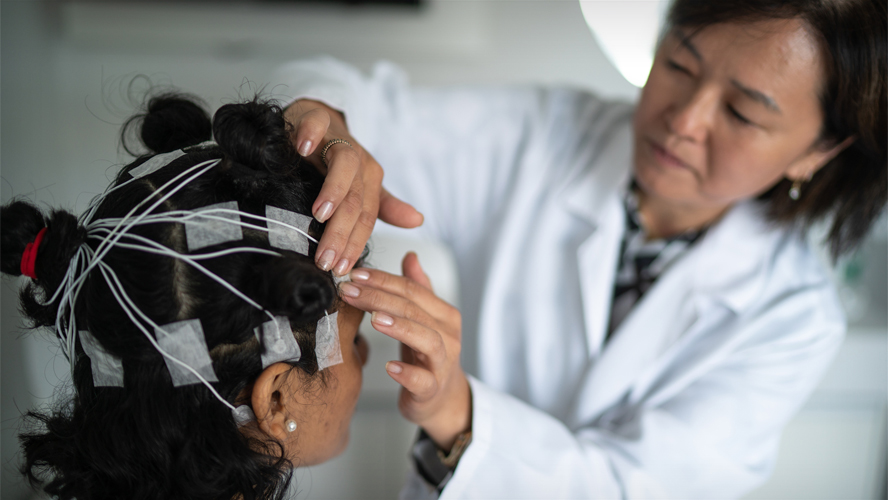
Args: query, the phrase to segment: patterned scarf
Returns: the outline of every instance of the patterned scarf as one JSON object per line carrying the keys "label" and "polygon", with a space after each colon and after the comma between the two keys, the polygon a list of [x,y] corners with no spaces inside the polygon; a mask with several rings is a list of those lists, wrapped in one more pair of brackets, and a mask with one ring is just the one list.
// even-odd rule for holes
{"label": "patterned scarf", "polygon": [[615,281],[610,321],[606,342],[620,325],[635,305],[665,270],[674,262],[701,236],[705,233],[705,229],[699,230],[690,230],[673,237],[648,241],[638,210],[637,186],[633,183],[624,199],[626,218],[626,230],[623,237],[621,249],[621,257]]}

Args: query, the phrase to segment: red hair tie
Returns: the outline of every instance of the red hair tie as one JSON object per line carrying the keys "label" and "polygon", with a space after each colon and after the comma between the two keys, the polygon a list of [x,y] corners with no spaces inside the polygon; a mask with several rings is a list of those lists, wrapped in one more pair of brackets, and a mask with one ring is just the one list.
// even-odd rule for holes
{"label": "red hair tie", "polygon": [[38,248],[48,228],[45,227],[39,231],[33,242],[27,244],[23,252],[21,263],[21,273],[33,279],[37,279],[35,272],[35,266]]}

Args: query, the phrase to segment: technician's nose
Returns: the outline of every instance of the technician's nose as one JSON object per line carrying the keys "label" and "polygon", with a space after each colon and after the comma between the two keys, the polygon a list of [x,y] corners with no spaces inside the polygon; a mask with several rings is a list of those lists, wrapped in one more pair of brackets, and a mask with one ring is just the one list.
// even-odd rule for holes
{"label": "technician's nose", "polygon": [[684,99],[677,102],[666,114],[666,121],[669,132],[694,143],[704,143],[712,125],[717,108],[718,96],[716,90],[703,87],[696,89]]}

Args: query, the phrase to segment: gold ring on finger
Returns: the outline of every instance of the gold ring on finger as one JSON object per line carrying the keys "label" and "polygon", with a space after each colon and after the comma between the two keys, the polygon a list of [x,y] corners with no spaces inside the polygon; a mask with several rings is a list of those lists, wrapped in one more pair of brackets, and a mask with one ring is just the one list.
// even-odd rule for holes
{"label": "gold ring on finger", "polygon": [[338,144],[344,144],[349,147],[352,147],[350,143],[344,139],[339,138],[335,138],[326,143],[322,150],[321,155],[322,162],[327,166],[326,155],[328,151],[333,145]]}

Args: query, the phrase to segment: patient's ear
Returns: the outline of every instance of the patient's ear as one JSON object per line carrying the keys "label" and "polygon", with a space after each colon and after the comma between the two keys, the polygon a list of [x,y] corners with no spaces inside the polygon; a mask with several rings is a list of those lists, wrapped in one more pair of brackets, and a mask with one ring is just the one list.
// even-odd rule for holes
{"label": "patient's ear", "polygon": [[290,395],[289,378],[293,367],[285,363],[275,363],[264,370],[257,379],[253,386],[251,400],[252,406],[259,428],[266,434],[283,443],[287,441],[289,436],[286,423],[291,417],[288,413],[288,407]]}

